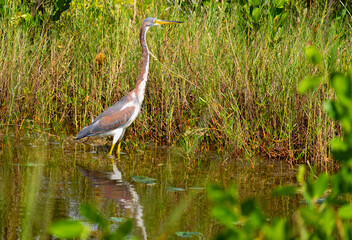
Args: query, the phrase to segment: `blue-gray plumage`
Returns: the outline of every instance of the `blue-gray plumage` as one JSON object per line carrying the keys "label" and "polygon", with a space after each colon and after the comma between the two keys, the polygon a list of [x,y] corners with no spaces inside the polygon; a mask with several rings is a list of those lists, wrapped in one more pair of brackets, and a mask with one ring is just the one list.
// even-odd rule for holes
{"label": "blue-gray plumage", "polygon": [[124,127],[133,114],[135,107],[132,106],[124,109],[122,109],[128,102],[128,98],[132,98],[130,97],[131,91],[129,94],[113,105],[106,110],[95,119],[92,124],[84,128],[80,131],[76,137],[76,140],[87,137],[92,136],[98,135],[114,130],[118,128]]}
{"label": "blue-gray plumage", "polygon": [[113,136],[113,143],[109,153],[111,155],[117,141],[120,141],[117,149],[118,155],[120,152],[120,148],[121,140],[127,127],[131,125],[138,115],[140,111],[143,102],[149,66],[149,53],[146,41],[146,33],[150,27],[163,24],[176,24],[182,22],[160,20],[148,17],[150,18],[145,19],[140,30],[140,42],[142,49],[142,64],[135,88],[119,101],[107,109],[96,118],[91,125],[83,128],[76,137],[76,140],[91,136]]}

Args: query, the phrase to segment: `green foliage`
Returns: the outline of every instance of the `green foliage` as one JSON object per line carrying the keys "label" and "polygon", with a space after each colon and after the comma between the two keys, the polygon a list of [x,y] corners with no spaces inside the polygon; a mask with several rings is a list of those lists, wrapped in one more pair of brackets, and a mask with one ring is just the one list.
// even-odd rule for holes
{"label": "green foliage", "polygon": [[[331,141],[331,151],[334,158],[341,163],[348,165],[352,163],[352,87],[352,76],[351,72],[345,74],[338,72],[332,72],[329,77],[329,84],[336,94],[336,100],[327,100],[324,104],[324,108],[328,115],[339,122],[343,130],[344,134],[342,139],[336,138]],[[304,79],[300,84],[298,88],[301,93],[313,89],[321,83],[321,77],[314,76]],[[318,65],[322,60],[321,53],[313,47],[308,47],[306,50],[306,56],[314,65]],[[334,45],[331,51],[330,57],[328,60],[330,64],[335,65],[334,62],[337,49],[337,45]]]}
{"label": "green foliage", "polygon": [[109,224],[108,220],[101,215],[98,211],[98,210],[91,206],[92,205],[85,204],[80,207],[80,214],[84,217],[89,221],[93,223],[97,223],[103,232],[109,231],[108,230]]}
{"label": "green foliage", "polygon": [[279,186],[281,187],[277,187],[273,192],[273,195],[284,195],[289,196],[293,195],[297,193],[297,191],[296,187],[290,186]]}
{"label": "green foliage", "polygon": [[86,225],[80,221],[74,220],[58,220],[51,225],[49,229],[49,232],[59,238],[63,239],[78,238],[83,239],[87,239],[91,230],[88,225]]}
{"label": "green foliage", "polygon": [[[314,89],[321,84],[322,78],[319,76],[308,76],[310,77],[306,77],[299,83],[298,87],[298,91],[301,93],[305,93],[309,91]],[[306,48],[305,53],[306,58],[314,65],[316,65],[320,64],[322,60],[322,56],[320,52],[313,46],[310,46]]]}
{"label": "green foliage", "polygon": [[322,55],[321,54],[314,46],[309,46],[311,47],[307,47],[305,52],[306,58],[310,60],[312,63],[316,65],[320,63],[322,59]]}
{"label": "green foliage", "polygon": [[[16,6],[12,6],[21,11],[16,12],[12,17],[12,22],[17,25],[22,24],[26,24],[32,26],[39,26],[47,22],[55,22],[59,20],[64,12],[68,10],[70,6],[72,0],[39,0],[35,1],[24,1],[16,5],[16,2],[12,3]],[[5,6],[0,1],[0,15],[4,13],[5,9],[1,6]]]}
{"label": "green foliage", "polygon": [[351,220],[352,218],[352,204],[347,204],[343,206],[339,209],[338,214],[339,217],[344,220]]}
{"label": "green foliage", "polygon": [[217,220],[226,227],[224,231],[217,236],[217,239],[254,239],[260,236],[265,236],[266,239],[291,239],[291,233],[289,230],[289,226],[286,220],[282,219],[277,220],[275,219],[272,224],[267,223],[267,218],[260,209],[253,199],[248,199],[241,203],[238,198],[237,191],[234,185],[230,186],[227,190],[214,185],[209,185],[207,191],[209,199],[214,202],[214,206],[212,210],[212,214],[215,218]]}
{"label": "green foliage", "polygon": [[[265,217],[252,200],[247,200],[241,203],[233,186],[226,190],[211,185],[208,190],[209,197],[215,204],[212,215],[227,228],[223,233],[219,234],[218,239],[253,239],[257,238],[268,239],[351,239],[352,227],[350,222],[352,218],[352,206],[350,197],[352,193],[352,173],[351,169],[352,163],[352,79],[351,74],[344,74],[334,71],[329,77],[329,84],[336,94],[336,100],[330,100],[325,103],[325,109],[331,117],[340,122],[343,132],[342,138],[334,138],[331,143],[331,150],[335,159],[341,164],[341,171],[331,175],[324,173],[317,176],[313,170],[307,176],[305,166],[300,166],[297,175],[298,187],[288,186],[282,186],[275,190],[274,194],[290,196],[294,194],[300,194],[303,199],[302,206],[296,211],[294,220],[290,227],[285,218],[271,220],[268,224]],[[306,57],[315,65],[321,64],[323,60],[319,51],[309,46],[306,50]],[[308,77],[316,79],[314,85],[307,83],[307,78],[300,83],[299,88],[302,92],[307,92],[320,84],[321,77]],[[237,222],[241,222],[242,227],[237,226]]]}
{"label": "green foliage", "polygon": [[55,1],[51,1],[52,7],[53,9],[51,13],[50,18],[54,21],[58,21],[60,18],[63,12],[67,11],[69,8],[72,0],[53,0]]}
{"label": "green foliage", "polygon": [[306,77],[300,82],[298,86],[298,90],[300,93],[304,93],[317,87],[321,82],[321,78],[313,77]]}
{"label": "green foliage", "polygon": [[272,41],[276,41],[280,39],[285,32],[283,27],[289,15],[288,2],[290,1],[286,0],[264,1],[253,0],[251,1],[240,1],[241,5],[238,9],[238,11],[242,25],[245,26],[246,31],[258,31],[261,27],[266,29],[268,32],[268,36]]}
{"label": "green foliage", "polygon": [[[71,238],[88,239],[93,233],[92,228],[90,228],[88,223],[98,225],[101,232],[100,239],[110,240],[114,240],[125,239],[130,236],[133,229],[133,225],[132,220],[119,221],[119,227],[115,230],[111,229],[110,221],[102,215],[101,215],[97,209],[92,206],[88,204],[83,204],[80,208],[80,214],[89,221],[86,223],[85,221],[73,220],[69,219],[59,220],[51,224],[49,228],[49,232],[57,237],[61,239],[73,239]],[[112,219],[115,223],[117,220]]]}

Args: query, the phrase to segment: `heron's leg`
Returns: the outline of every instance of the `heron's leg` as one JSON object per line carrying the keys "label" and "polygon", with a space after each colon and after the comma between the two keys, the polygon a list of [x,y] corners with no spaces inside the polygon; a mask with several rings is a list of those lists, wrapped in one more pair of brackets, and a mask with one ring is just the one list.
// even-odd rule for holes
{"label": "heron's leg", "polygon": [[121,142],[119,142],[117,150],[118,155],[119,154],[121,150]]}
{"label": "heron's leg", "polygon": [[113,139],[113,143],[109,153],[108,154],[108,155],[112,155],[112,154],[114,147],[119,139],[120,135],[120,133],[119,135],[118,133],[114,135]]}
{"label": "heron's leg", "polygon": [[113,143],[111,148],[108,154],[108,155],[112,155],[112,152],[114,148],[115,144],[116,143]]}
{"label": "heron's leg", "polygon": [[118,155],[118,159],[120,159],[121,145],[121,140],[118,145],[117,152]]}

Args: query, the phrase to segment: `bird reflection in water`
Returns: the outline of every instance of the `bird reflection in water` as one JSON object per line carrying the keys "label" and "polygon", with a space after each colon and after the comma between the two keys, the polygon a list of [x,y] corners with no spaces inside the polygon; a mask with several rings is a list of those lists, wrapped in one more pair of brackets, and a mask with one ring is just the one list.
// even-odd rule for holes
{"label": "bird reflection in water", "polygon": [[93,186],[98,189],[102,197],[106,199],[111,199],[117,202],[118,206],[125,211],[126,216],[133,217],[136,225],[140,231],[143,239],[147,239],[147,235],[143,218],[143,208],[140,203],[138,194],[137,193],[132,185],[126,181],[122,179],[122,175],[115,163],[112,163],[112,172],[103,172],[85,169],[85,168],[81,166],[77,166],[83,176],[87,177],[91,181]]}

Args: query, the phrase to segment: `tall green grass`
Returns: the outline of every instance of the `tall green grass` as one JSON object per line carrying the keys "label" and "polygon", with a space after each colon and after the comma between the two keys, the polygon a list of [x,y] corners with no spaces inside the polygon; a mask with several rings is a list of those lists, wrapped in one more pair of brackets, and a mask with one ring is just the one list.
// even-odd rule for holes
{"label": "tall green grass", "polygon": [[[334,97],[324,83],[314,93],[304,96],[297,94],[297,83],[306,76],[319,71],[323,76],[331,66],[326,62],[317,67],[310,64],[304,57],[304,48],[313,44],[325,55],[330,55],[334,45],[338,45],[336,70],[344,71],[350,67],[351,59],[349,20],[329,17],[325,8],[308,9],[292,4],[288,10],[288,16],[282,27],[283,35],[277,39],[268,21],[264,19],[256,30],[243,27],[245,20],[238,10],[242,7],[238,2],[211,2],[207,5],[200,5],[190,12],[186,11],[179,5],[168,6],[162,1],[151,4],[124,5],[109,1],[100,4],[88,3],[85,7],[76,0],[70,10],[64,13],[60,21],[34,26],[29,23],[14,24],[11,18],[17,12],[14,7],[1,16],[0,27],[0,105],[1,125],[5,127],[11,125],[22,127],[31,126],[75,134],[84,126],[88,125],[95,117],[134,88],[135,80],[138,74],[141,51],[138,38],[140,25],[144,18],[152,16],[164,19],[185,21],[182,25],[164,28],[153,28],[148,32],[147,41],[152,55],[146,95],[141,114],[127,132],[125,140],[152,141],[161,144],[176,144],[182,147],[186,153],[207,149],[229,150],[238,156],[259,154],[270,157],[286,159],[290,161],[317,161],[324,163],[330,156],[328,142],[339,131],[339,127],[321,111],[323,100]],[[96,65],[95,58],[101,51],[107,58],[102,65]]]}

